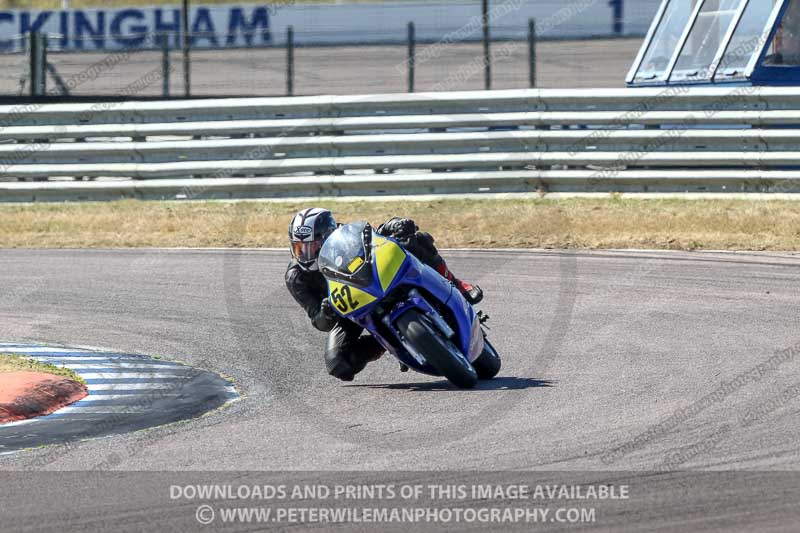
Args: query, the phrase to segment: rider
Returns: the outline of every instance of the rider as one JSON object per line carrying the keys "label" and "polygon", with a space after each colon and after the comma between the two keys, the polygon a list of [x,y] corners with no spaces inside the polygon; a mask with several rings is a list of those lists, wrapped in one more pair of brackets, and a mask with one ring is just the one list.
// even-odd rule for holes
{"label": "rider", "polygon": [[[330,210],[310,207],[297,213],[288,227],[292,258],[285,275],[287,289],[307,313],[314,327],[321,331],[330,332],[325,352],[326,368],[330,374],[344,381],[352,381],[355,375],[364,369],[367,363],[379,359],[385,350],[371,335],[362,336],[363,328],[348,320],[340,318],[332,308],[327,297],[327,282],[318,269],[317,260],[324,241],[336,230],[337,224]],[[455,286],[470,304],[477,304],[484,295],[479,287],[459,280],[450,271],[434,244],[434,238],[429,234],[421,231],[412,220],[394,217],[377,228],[379,234],[395,239],[419,260],[433,268]]]}

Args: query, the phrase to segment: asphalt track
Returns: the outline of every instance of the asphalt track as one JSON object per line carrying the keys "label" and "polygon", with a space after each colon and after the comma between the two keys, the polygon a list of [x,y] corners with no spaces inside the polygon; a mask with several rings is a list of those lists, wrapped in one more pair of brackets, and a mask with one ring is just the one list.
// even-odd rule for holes
{"label": "asphalt track", "polygon": [[[46,251],[2,250],[0,254],[0,339],[112,347],[126,353],[158,354],[232,377],[244,399],[209,416],[155,429],[0,457],[0,470],[118,470],[177,471],[365,471],[373,479],[386,479],[385,471],[448,471],[447,480],[471,479],[470,471],[630,472],[636,480],[652,479],[656,469],[782,472],[797,470],[800,426],[797,398],[800,394],[798,310],[800,255],[741,253],[511,251],[446,253],[454,271],[484,287],[493,343],[505,358],[500,377],[472,391],[456,391],[442,381],[400,371],[389,357],[374,363],[350,385],[326,376],[321,355],[324,336],[316,332],[283,287],[284,251]],[[653,498],[627,514],[614,515],[607,525],[639,524],[670,530],[794,530],[800,474],[766,474],[745,485],[728,480],[726,497],[702,504],[686,500],[694,481],[684,476],[664,478]],[[64,508],[93,515],[98,504],[49,491],[45,518],[33,504],[4,509],[23,529],[55,529]],[[161,529],[174,525],[166,503],[155,514],[146,493],[115,502],[114,516],[149,521]],[[82,516],[80,526],[98,530],[101,523]]]}

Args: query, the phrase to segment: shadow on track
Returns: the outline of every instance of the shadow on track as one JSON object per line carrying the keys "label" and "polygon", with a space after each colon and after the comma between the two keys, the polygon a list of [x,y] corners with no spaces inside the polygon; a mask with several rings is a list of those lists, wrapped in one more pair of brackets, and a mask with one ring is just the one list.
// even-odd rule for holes
{"label": "shadow on track", "polygon": [[[545,387],[552,387],[556,382],[548,380],[542,380],[533,378],[513,377],[498,377],[491,380],[485,381],[480,381],[472,391],[522,390],[527,389]],[[365,384],[343,385],[347,387],[377,389],[406,390],[420,392],[457,391],[458,389],[446,380],[431,382],[397,383],[383,384]]]}

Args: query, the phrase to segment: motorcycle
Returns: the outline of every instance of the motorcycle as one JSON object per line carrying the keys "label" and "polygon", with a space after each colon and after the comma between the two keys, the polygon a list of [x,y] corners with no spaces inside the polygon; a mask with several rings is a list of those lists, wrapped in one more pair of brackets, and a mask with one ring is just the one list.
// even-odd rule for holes
{"label": "motorcycle", "polygon": [[399,360],[403,371],[410,369],[433,376],[444,376],[457,387],[467,389],[474,387],[480,379],[491,379],[500,371],[501,358],[487,338],[483,324],[488,317],[474,310],[455,287],[433,269],[417,259],[394,240],[380,235],[365,221],[341,226],[327,238],[319,254],[319,267],[328,284],[329,300],[339,315],[361,326],[379,341],[382,346]]}

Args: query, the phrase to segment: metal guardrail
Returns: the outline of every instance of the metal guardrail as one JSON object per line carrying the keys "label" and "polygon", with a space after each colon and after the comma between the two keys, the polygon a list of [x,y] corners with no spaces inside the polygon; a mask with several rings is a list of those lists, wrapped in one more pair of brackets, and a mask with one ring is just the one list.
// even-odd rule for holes
{"label": "metal guardrail", "polygon": [[800,88],[671,88],[665,89],[583,90],[530,90],[384,95],[63,104],[30,104],[0,107],[0,183],[0,200],[148,198],[284,197],[291,196],[547,191],[797,192],[800,170]]}

